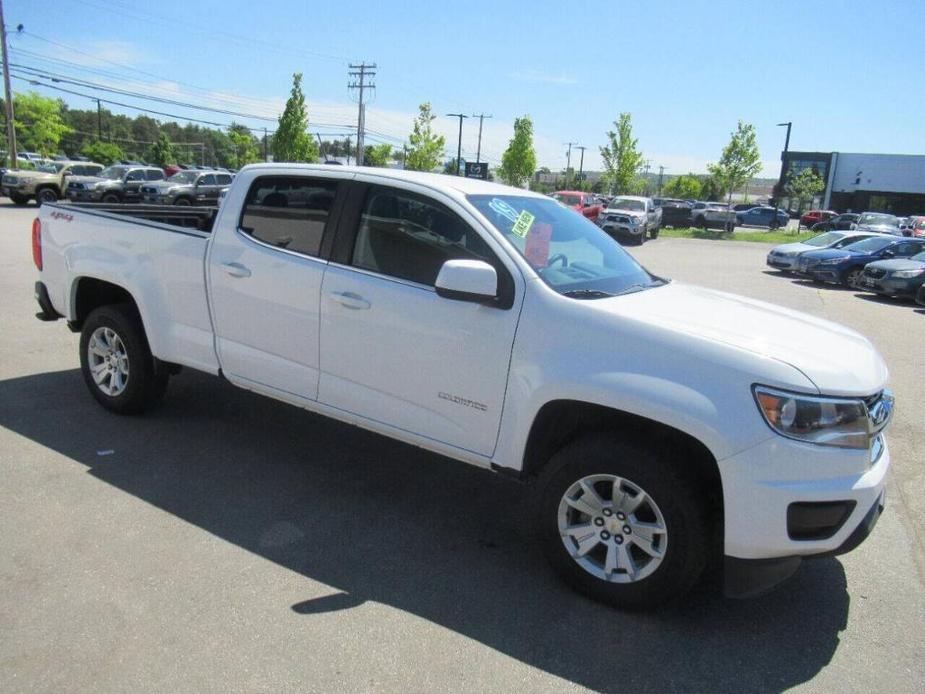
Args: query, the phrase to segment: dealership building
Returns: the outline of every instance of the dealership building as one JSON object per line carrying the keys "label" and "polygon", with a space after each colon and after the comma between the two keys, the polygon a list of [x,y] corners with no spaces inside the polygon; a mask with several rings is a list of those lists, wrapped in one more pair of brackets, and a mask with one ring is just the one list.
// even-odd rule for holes
{"label": "dealership building", "polygon": [[[791,174],[798,174],[805,169],[813,169],[826,184],[825,189],[813,201],[813,207],[844,212],[882,211],[902,216],[925,213],[925,155],[870,154],[831,152],[803,152],[787,151],[784,156],[781,180],[786,181]],[[797,208],[796,202],[783,197],[780,205],[786,209]]]}

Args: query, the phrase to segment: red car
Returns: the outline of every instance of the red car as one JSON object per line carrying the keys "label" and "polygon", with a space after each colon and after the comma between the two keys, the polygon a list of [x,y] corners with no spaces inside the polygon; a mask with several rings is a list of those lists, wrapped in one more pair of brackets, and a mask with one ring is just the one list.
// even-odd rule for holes
{"label": "red car", "polygon": [[826,210],[809,210],[800,217],[799,225],[807,228],[811,228],[813,224],[826,221],[838,214],[837,212]]}
{"label": "red car", "polygon": [[925,216],[914,216],[909,218],[908,229],[910,237],[925,238]]}
{"label": "red car", "polygon": [[552,197],[561,203],[573,209],[592,221],[596,221],[604,208],[593,194],[579,191],[557,191],[552,194]]}

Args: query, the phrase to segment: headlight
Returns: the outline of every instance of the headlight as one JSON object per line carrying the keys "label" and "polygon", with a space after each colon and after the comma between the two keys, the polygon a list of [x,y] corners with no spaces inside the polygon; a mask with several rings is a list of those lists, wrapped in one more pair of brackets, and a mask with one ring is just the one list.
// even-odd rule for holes
{"label": "headlight", "polygon": [[844,258],[832,258],[830,259],[825,259],[818,261],[817,260],[817,264],[824,265],[833,265],[838,264],[844,261]]}
{"label": "headlight", "polygon": [[912,278],[917,277],[925,273],[925,269],[912,269],[908,270],[901,270],[892,272],[892,277],[897,278]]}
{"label": "headlight", "polygon": [[867,407],[863,400],[820,397],[779,391],[761,386],[754,386],[755,399],[766,422],[775,431],[785,437],[814,444],[847,448],[868,449],[871,437],[871,428]]}

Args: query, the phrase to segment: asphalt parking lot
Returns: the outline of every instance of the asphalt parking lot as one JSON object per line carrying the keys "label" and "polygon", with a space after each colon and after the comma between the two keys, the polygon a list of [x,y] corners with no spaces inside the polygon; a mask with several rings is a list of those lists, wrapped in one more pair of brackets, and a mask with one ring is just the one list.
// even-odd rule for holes
{"label": "asphalt parking lot", "polygon": [[529,540],[524,517],[528,491],[513,482],[231,387],[214,378],[187,372],[173,380],[163,406],[143,418],[122,418],[104,412],[87,394],[78,370],[77,339],[61,324],[35,321],[29,228],[36,208],[16,209],[2,201],[0,211],[0,692],[86,692],[579,691],[889,691],[925,692],[925,425],[921,405],[925,309],[794,280],[766,270],[764,244],[662,238],[629,250],[654,271],[669,277],[769,300],[849,325],[872,338],[889,363],[899,408],[889,436],[894,464],[886,511],[870,539],[851,555],[809,562],[781,589],[752,601],[727,601],[705,586],[680,607],[645,616],[615,612],[579,597],[559,583]]}

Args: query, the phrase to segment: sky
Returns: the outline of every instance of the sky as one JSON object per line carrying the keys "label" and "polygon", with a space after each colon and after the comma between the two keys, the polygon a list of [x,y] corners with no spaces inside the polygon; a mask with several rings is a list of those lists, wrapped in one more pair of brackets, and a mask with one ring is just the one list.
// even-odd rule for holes
{"label": "sky", "polygon": [[[311,130],[326,135],[355,134],[357,106],[348,86],[349,64],[366,61],[377,65],[367,117],[368,143],[405,141],[420,102],[430,102],[438,116],[434,126],[447,138],[447,156],[455,156],[459,121],[445,113],[492,114],[483,125],[482,159],[497,165],[512,135],[514,119],[527,114],[533,120],[538,164],[559,171],[565,166],[568,141],[585,147],[584,169],[601,169],[599,151],[620,112],[630,112],[639,146],[655,172],[663,165],[667,174],[700,173],[718,159],[739,119],[756,126],[765,176],[778,176],[785,129],[776,124],[792,121],[791,150],[925,154],[925,55],[916,34],[925,24],[925,0],[776,0],[769,2],[710,0],[612,0],[608,2],[412,2],[181,0],[5,0],[4,9],[13,69],[92,83],[95,87],[56,83],[73,91],[187,117],[273,129],[292,85],[292,72],[302,72]],[[260,118],[201,111],[100,92],[102,85]],[[95,108],[95,101],[13,79],[13,88],[62,97],[72,108]],[[462,158],[475,161],[479,119],[470,117],[463,123]],[[110,105],[110,110],[134,115],[139,111]],[[577,169],[579,152],[572,147],[572,165]]]}

